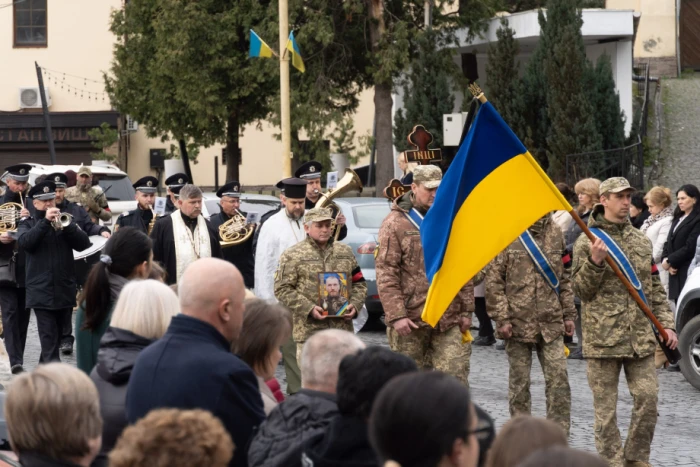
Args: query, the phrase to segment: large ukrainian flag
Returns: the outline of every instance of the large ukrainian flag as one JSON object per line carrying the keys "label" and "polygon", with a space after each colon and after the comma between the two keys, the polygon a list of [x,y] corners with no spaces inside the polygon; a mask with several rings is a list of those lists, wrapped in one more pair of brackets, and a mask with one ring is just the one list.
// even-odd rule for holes
{"label": "large ukrainian flag", "polygon": [[486,102],[481,107],[469,132],[443,179],[433,204],[420,227],[427,276],[430,286],[422,317],[430,326],[435,326],[461,288],[496,256],[539,218],[550,211],[573,209],[490,103]]}

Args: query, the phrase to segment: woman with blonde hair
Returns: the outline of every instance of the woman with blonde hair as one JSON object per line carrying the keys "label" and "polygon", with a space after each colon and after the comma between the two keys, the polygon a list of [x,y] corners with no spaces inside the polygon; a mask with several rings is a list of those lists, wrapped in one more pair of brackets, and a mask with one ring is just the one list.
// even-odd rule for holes
{"label": "woman with blonde hair", "polygon": [[[600,200],[599,188],[601,181],[593,178],[581,179],[575,186],[574,190],[578,198],[579,203],[577,207],[577,212],[582,221],[587,224],[593,208]],[[575,305],[577,312],[577,318],[575,322],[575,329],[577,338],[578,346],[570,352],[569,358],[574,359],[583,359],[582,348],[583,338],[581,326],[581,302],[579,298],[575,296]],[[566,248],[573,258],[574,245],[582,231],[576,222],[572,222],[569,230],[566,235]]]}
{"label": "woman with blonde hair", "polygon": [[641,225],[640,230],[651,240],[653,248],[653,259],[656,264],[659,271],[659,277],[667,293],[669,276],[668,272],[661,267],[663,249],[669,233],[673,219],[672,197],[672,193],[670,189],[662,186],[655,186],[646,193],[644,200],[649,209],[650,215]]}
{"label": "woman with blonde hair", "polygon": [[122,290],[113,312],[110,325],[107,329],[101,341],[96,364],[90,375],[99,392],[101,411],[104,422],[102,449],[94,465],[107,465],[107,455],[114,446],[123,429],[127,426],[125,407],[127,385],[136,359],[141,351],[150,344],[164,335],[172,319],[180,310],[178,297],[168,286],[161,282],[150,279],[130,282]]}
{"label": "woman with blonde hair", "polygon": [[411,163],[407,162],[406,156],[405,152],[400,152],[397,158],[398,167],[402,172],[402,176],[400,182],[404,185],[410,185],[413,181],[413,171],[418,164],[416,163]]}

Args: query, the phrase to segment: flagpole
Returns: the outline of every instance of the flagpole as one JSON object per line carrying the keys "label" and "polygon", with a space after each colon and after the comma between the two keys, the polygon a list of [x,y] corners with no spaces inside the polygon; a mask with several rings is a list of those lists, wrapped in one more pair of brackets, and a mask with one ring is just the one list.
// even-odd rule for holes
{"label": "flagpole", "polygon": [[291,169],[291,134],[290,111],[290,58],[289,54],[285,54],[289,33],[288,8],[288,0],[279,0],[279,31],[280,63],[280,98],[281,108],[280,115],[281,119],[282,153],[283,162],[282,160],[283,177],[287,178],[292,176]]}

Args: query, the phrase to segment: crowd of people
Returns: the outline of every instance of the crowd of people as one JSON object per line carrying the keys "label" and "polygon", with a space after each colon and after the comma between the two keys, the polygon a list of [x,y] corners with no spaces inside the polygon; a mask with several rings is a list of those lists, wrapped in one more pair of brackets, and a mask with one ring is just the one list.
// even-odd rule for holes
{"label": "crowd of people", "polygon": [[[321,165],[312,161],[300,167],[294,177],[280,181],[280,208],[265,215],[241,241],[230,242],[220,232],[245,226],[246,213],[240,211],[240,183],[230,181],[217,192],[222,212],[209,221],[202,216],[202,191],[181,173],[167,179],[169,212],[161,217],[152,210],[158,179],[148,176],[135,182],[137,209],[121,214],[112,234],[94,223],[106,208],[91,203],[91,208],[61,199],[68,183],[66,174],[52,174],[28,187],[28,165],[9,166],[3,202],[21,204],[17,232],[1,233],[0,259],[10,257],[14,282],[0,282],[0,304],[5,340],[15,378],[6,395],[9,441],[23,466],[64,465],[398,466],[609,465],[613,467],[647,467],[657,414],[658,385],[655,370],[668,362],[646,318],[605,262],[609,251],[629,269],[669,338],[662,344],[672,349],[678,344],[671,309],[692,267],[700,226],[695,205],[700,193],[692,184],[678,189],[676,210],[669,189],[655,186],[641,198],[624,178],[582,180],[573,188],[557,185],[565,197],[578,196],[577,214],[599,238],[591,243],[569,212],[550,213],[539,219],[461,289],[434,328],[420,318],[429,288],[420,236],[421,221],[433,203],[443,175],[436,165],[410,167],[410,191],[395,200],[379,231],[375,262],[378,293],[384,307],[388,347],[366,347],[353,333],[353,322],[363,308],[367,293],[366,280],[351,248],[340,241],[347,235],[344,217],[335,205],[319,205]],[[469,399],[471,345],[491,346],[500,337],[509,363],[509,407],[512,418],[497,436],[492,418]],[[567,370],[568,358],[585,358],[593,399],[597,456],[576,451],[566,446],[571,426],[571,394]],[[636,405],[624,448],[616,422],[617,386],[623,368]],[[530,382],[533,350],[539,359],[545,378],[547,420],[531,418]],[[109,238],[84,282],[75,274],[72,253],[89,247],[91,234]],[[23,359],[30,309],[35,311],[41,346],[41,367],[25,374]],[[59,363],[65,341],[75,337],[78,370]],[[86,412],[85,419],[53,420],[64,407]],[[283,394],[274,373],[280,360],[284,363],[287,395]],[[480,326],[478,339],[471,342],[472,314],[476,312]],[[77,306],[75,330],[65,328]],[[77,212],[65,223],[60,218],[64,212]]]}

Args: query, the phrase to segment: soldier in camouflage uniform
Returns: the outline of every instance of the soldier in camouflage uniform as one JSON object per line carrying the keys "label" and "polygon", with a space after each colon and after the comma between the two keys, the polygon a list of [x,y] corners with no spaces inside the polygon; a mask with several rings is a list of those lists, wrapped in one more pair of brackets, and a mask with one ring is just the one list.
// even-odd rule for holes
{"label": "soldier in camouflage uniform", "polygon": [[419,229],[407,218],[407,214],[413,207],[424,216],[432,204],[442,177],[440,168],[430,165],[416,167],[413,173],[412,190],[395,200],[390,213],[383,222],[379,232],[379,243],[376,261],[377,287],[384,310],[389,343],[392,350],[406,355],[414,359],[419,367],[436,369],[452,375],[467,385],[470,366],[471,342],[462,343],[462,333],[469,330],[474,303],[473,286],[471,281],[464,286],[434,328],[422,320],[421,316],[429,287],[425,267]]}
{"label": "soldier in camouflage uniform", "polygon": [[[279,302],[289,308],[293,315],[293,338],[297,346],[297,359],[300,366],[303,344],[313,334],[323,329],[337,328],[352,332],[353,328],[352,320],[363,306],[366,298],[367,285],[352,250],[348,245],[333,241],[331,237],[332,211],[328,208],[313,208],[306,213],[304,228],[307,236],[305,240],[285,250],[280,259],[279,266],[275,276],[274,293]],[[331,317],[324,315],[324,310],[319,304],[319,288],[324,286],[318,275],[325,272],[343,273],[348,282],[349,294],[349,307],[342,317]]]}
{"label": "soldier in camouflage uniform", "polygon": [[77,174],[76,185],[65,190],[65,199],[69,201],[81,205],[88,213],[92,221],[96,224],[100,221],[109,221],[112,217],[108,204],[106,196],[99,187],[92,187],[92,174],[91,169],[85,166],[81,166]]}
{"label": "soldier in camouflage uniform", "polygon": [[[607,248],[600,238],[592,244],[585,235],[580,235],[575,244],[572,278],[575,292],[582,302],[583,353],[587,361],[587,377],[592,391],[595,414],[595,440],[598,453],[609,462],[610,467],[638,467],[649,466],[650,447],[657,419],[658,383],[654,364],[655,338],[649,321],[612,270],[605,262]],[[604,181],[600,186],[600,204],[595,206],[589,220],[589,226],[598,228],[608,234],[624,252],[636,272],[651,310],[668,332],[668,345],[674,349],[677,345],[673,316],[668,306],[665,293],[654,264],[650,240],[627,220],[633,190],[625,178],[617,177]],[[628,436],[623,450],[616,415],[619,375],[623,367],[634,405]]]}
{"label": "soldier in camouflage uniform", "polygon": [[559,280],[559,294],[555,291],[541,274],[520,240],[516,240],[497,256],[488,269],[486,279],[486,301],[488,315],[496,322],[500,336],[505,342],[509,363],[509,405],[511,417],[520,413],[531,414],[530,379],[533,349],[535,350],[543,370],[546,388],[547,418],[560,424],[568,435],[570,427],[571,396],[568,378],[563,334],[573,335],[576,314],[570,277],[570,257],[566,250],[562,232],[551,218],[551,214],[547,214],[528,229],[546,257]]}

